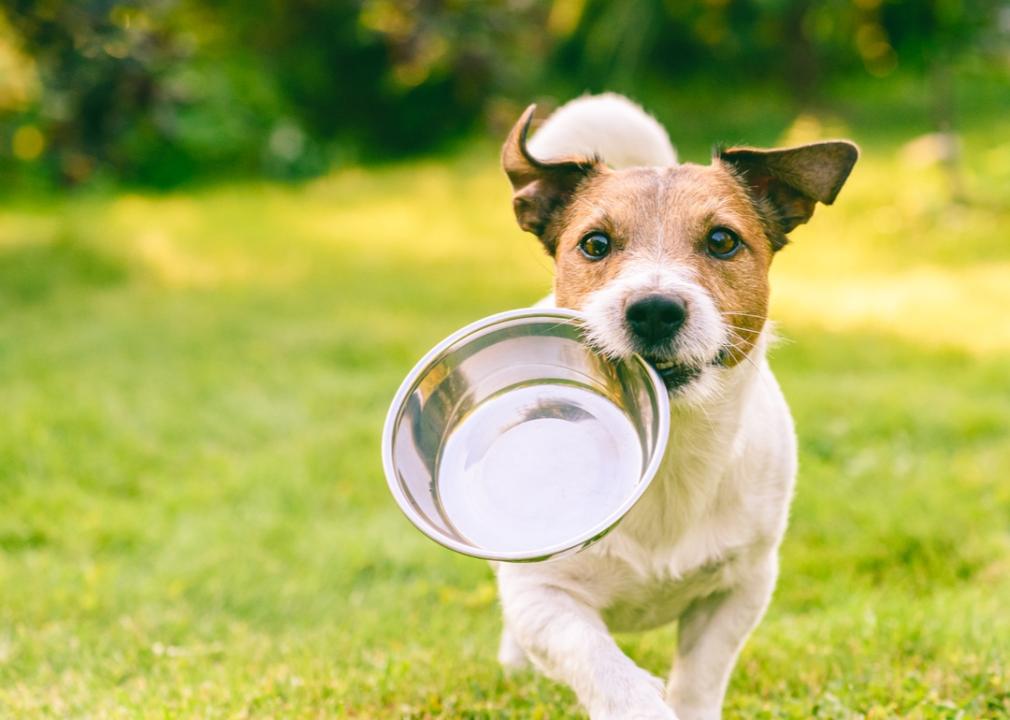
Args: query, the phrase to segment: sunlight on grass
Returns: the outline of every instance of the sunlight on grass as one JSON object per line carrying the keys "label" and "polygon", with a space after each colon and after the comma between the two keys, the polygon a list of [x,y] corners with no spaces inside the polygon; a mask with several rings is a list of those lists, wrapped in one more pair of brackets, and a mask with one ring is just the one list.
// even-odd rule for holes
{"label": "sunlight on grass", "polygon": [[835,330],[869,330],[887,333],[925,347],[951,346],[978,353],[1002,352],[1010,349],[1010,324],[1005,317],[1010,303],[1010,264],[995,229],[1010,221],[1010,196],[1003,204],[956,205],[947,199],[942,176],[934,165],[920,166],[898,151],[889,159],[865,153],[835,206],[818,209],[810,225],[794,232],[794,242],[779,255],[773,270],[773,315],[781,320]]}
{"label": "sunlight on grass", "polygon": [[1010,263],[1004,262],[953,270],[930,266],[921,266],[905,272],[892,274],[861,272],[850,275],[819,275],[792,268],[777,274],[775,279],[773,315],[791,325],[800,324],[841,332],[867,330],[886,333],[925,348],[955,347],[974,353],[1005,353],[1010,351]]}
{"label": "sunlight on grass", "polygon": [[[411,363],[446,333],[483,314],[536,301],[550,287],[550,259],[513,222],[507,184],[488,145],[442,160],[339,172],[299,186],[242,183],[162,195],[79,196],[10,204],[0,219],[0,485],[6,508],[0,519],[0,707],[13,717],[191,717],[214,711],[226,717],[579,717],[572,692],[532,673],[505,678],[493,661],[499,621],[488,565],[452,555],[413,531],[388,497],[378,457],[378,434],[389,399]],[[1009,225],[1010,207],[990,189],[989,161],[969,144],[966,177],[978,200],[951,206],[936,168],[910,168],[900,154],[869,150],[834,208],[821,208],[774,262],[774,313],[788,339],[772,357],[799,426],[801,477],[773,607],[745,650],[729,696],[727,717],[1001,717],[1010,712],[1008,487],[1010,406],[1005,393],[1009,357],[1010,247],[997,229]],[[632,658],[658,673],[668,667],[675,633],[668,629],[620,639]]]}

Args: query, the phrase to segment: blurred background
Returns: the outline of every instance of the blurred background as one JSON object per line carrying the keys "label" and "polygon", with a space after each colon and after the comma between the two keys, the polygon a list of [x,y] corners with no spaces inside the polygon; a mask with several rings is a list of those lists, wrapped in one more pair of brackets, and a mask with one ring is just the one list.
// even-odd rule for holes
{"label": "blurred background", "polygon": [[[619,90],[643,104],[667,126],[683,160],[706,163],[715,143],[773,145],[849,136],[863,155],[835,205],[818,211],[773,263],[773,315],[782,338],[771,358],[798,422],[801,472],[777,595],[733,675],[727,718],[1010,718],[1010,215],[1010,5],[1004,0],[624,0],[399,0],[150,0],[6,0],[0,7],[0,704],[1,717],[578,718],[571,692],[531,673],[505,678],[494,663],[499,620],[491,569],[437,547],[411,528],[388,495],[379,460],[379,431],[391,396],[411,365],[442,336],[483,315],[536,302],[551,286],[550,258],[516,226],[497,153],[507,130],[531,100],[547,111],[583,91]],[[676,628],[618,638],[634,660],[658,675],[669,668]]]}
{"label": "blurred background", "polygon": [[986,101],[1005,100],[1010,7],[999,0],[828,0],[710,0],[703,2],[560,0],[497,0],[482,3],[424,0],[202,2],[198,0],[163,0],[149,2],[10,0],[0,21],[0,138],[5,151],[4,183],[62,187],[99,182],[166,188],[197,180],[258,176],[285,178],[307,177],[361,161],[381,161],[444,150],[475,136],[499,137],[528,99],[552,99],[608,89],[632,94],[679,130],[682,122],[716,135],[721,131],[752,134],[755,119],[765,127],[808,108],[830,109],[847,120],[880,120],[879,113],[861,115],[864,95],[888,100],[880,110],[903,114],[886,122],[907,131],[952,131]]}

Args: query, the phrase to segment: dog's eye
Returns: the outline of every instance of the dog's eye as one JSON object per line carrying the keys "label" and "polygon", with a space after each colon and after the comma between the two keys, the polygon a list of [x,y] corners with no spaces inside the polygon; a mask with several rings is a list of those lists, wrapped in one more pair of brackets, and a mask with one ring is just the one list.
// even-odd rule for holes
{"label": "dog's eye", "polygon": [[707,240],[707,251],[709,255],[715,258],[723,260],[733,257],[739,250],[742,246],[740,239],[733,231],[726,228],[716,228],[709,232]]}
{"label": "dog's eye", "polygon": [[579,248],[584,256],[591,260],[599,260],[609,254],[611,246],[610,238],[602,232],[593,232],[583,237],[579,244]]}

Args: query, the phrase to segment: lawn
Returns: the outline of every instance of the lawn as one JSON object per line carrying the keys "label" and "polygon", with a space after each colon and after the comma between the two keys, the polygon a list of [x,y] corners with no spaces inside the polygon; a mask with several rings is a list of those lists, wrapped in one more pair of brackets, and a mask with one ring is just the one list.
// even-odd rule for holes
{"label": "lawn", "polygon": [[[529,673],[506,679],[493,661],[500,623],[488,565],[451,554],[419,535],[400,514],[387,492],[379,461],[379,432],[389,398],[412,363],[446,333],[483,314],[532,303],[550,286],[550,265],[532,240],[515,229],[493,146],[477,144],[444,158],[371,169],[348,168],[300,186],[236,183],[161,195],[125,192],[8,200],[0,213],[0,717],[355,717],[575,717],[579,711],[569,690]],[[1010,242],[1010,119],[996,110],[974,114],[964,128],[966,205],[947,203],[944,177],[902,128],[868,134],[834,117],[805,116],[763,126],[756,143],[839,130],[864,143],[864,158],[835,208],[822,208],[775,262],[773,312],[784,338],[772,358],[799,425],[801,471],[778,591],[766,619],[746,647],[728,693],[729,718],[1010,718]],[[656,673],[666,672],[676,639],[671,628],[619,638],[629,655]],[[688,159],[704,158],[701,132],[684,147]]]}

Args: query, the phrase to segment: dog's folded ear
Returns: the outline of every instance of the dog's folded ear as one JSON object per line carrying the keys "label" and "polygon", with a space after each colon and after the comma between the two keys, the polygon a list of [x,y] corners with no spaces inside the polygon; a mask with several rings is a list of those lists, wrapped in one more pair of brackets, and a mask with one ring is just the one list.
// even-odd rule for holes
{"label": "dog's folded ear", "polygon": [[569,157],[542,161],[533,157],[527,147],[527,138],[536,105],[529,105],[510,133],[502,149],[502,165],[513,187],[513,206],[519,227],[538,236],[549,253],[553,255],[556,248],[556,237],[551,228],[551,222],[572,197],[579,184],[602,167],[602,163],[596,158]]}
{"label": "dog's folded ear", "polygon": [[832,205],[860,154],[857,146],[849,141],[831,140],[791,148],[768,150],[744,147],[726,149],[717,153],[718,159],[734,170],[749,188],[768,223],[774,248],[778,249],[787,243],[785,235],[811,218],[816,202]]}

